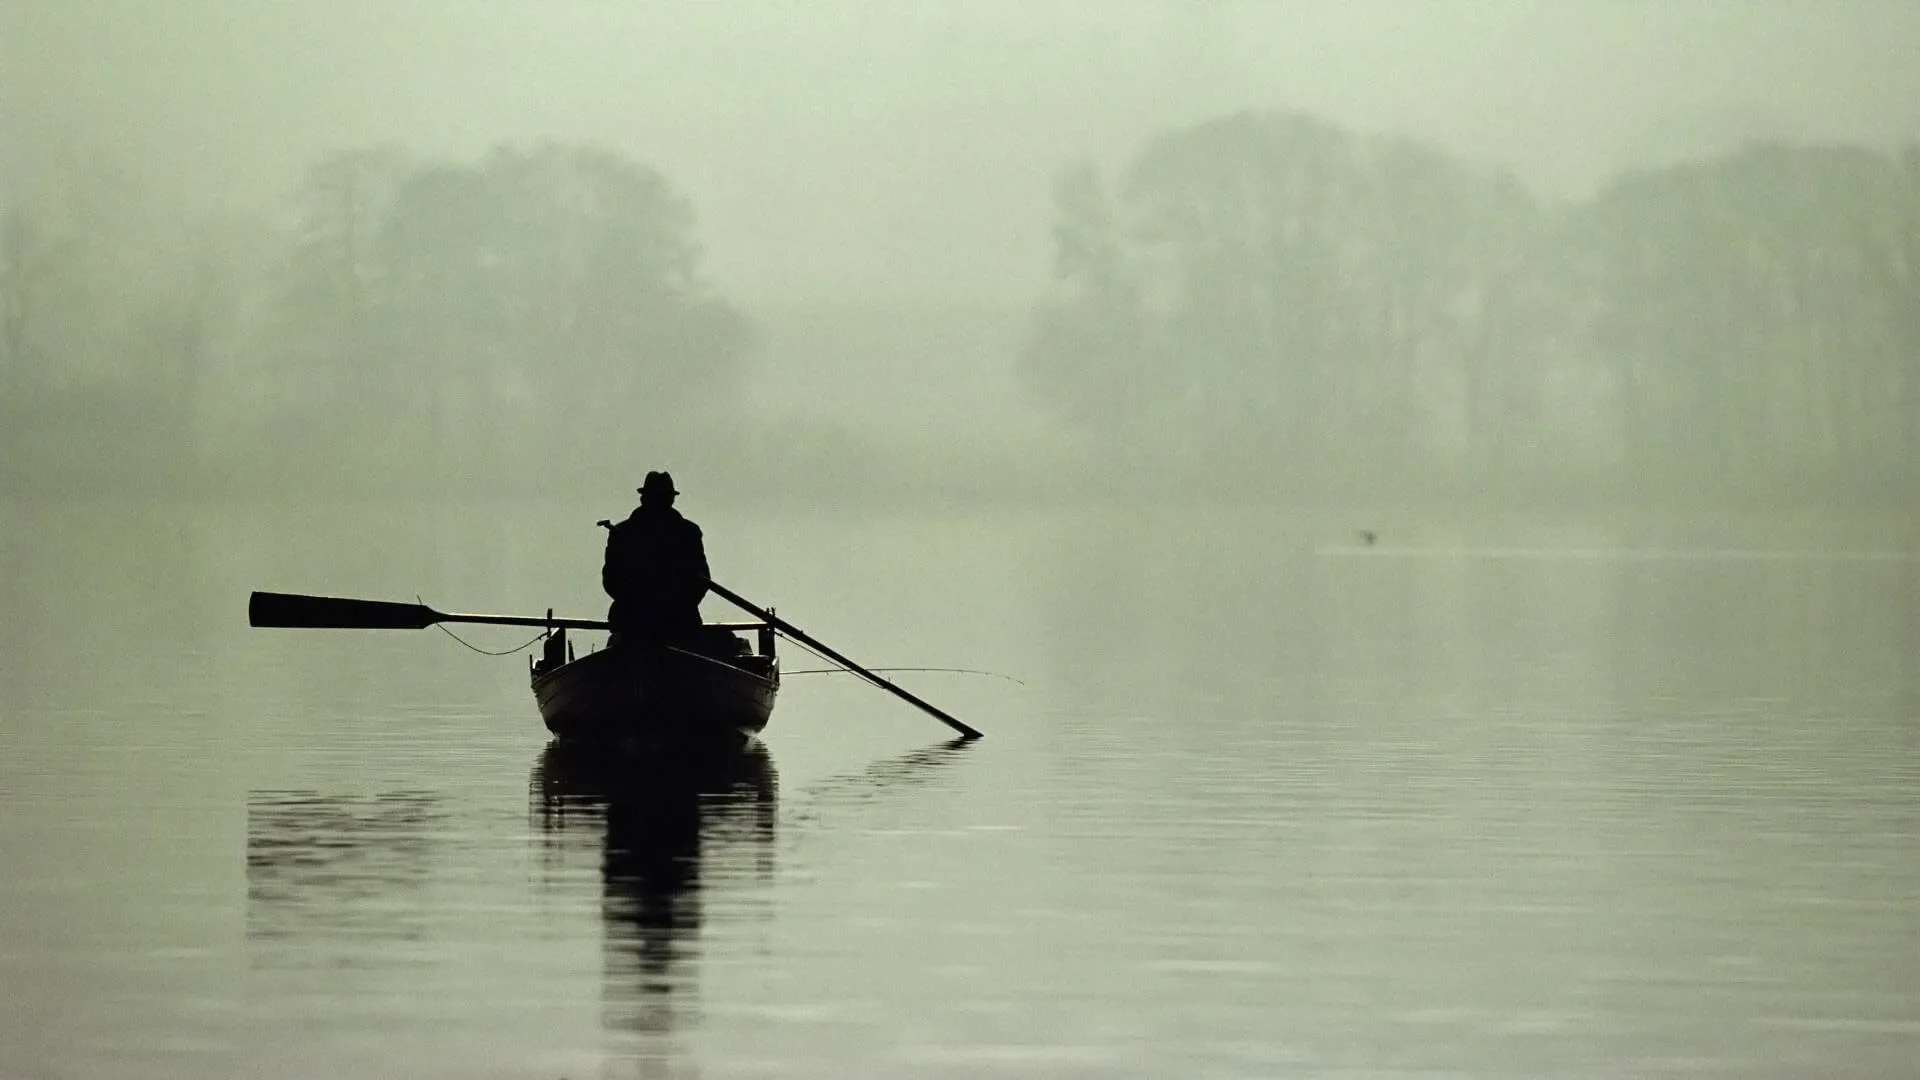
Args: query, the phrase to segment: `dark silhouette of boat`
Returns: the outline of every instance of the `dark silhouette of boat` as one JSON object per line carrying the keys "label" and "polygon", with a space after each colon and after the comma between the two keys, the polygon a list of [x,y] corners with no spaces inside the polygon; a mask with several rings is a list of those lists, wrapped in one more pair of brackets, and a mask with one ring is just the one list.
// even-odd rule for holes
{"label": "dark silhouette of boat", "polygon": [[[557,738],[573,742],[628,744],[738,744],[759,734],[769,721],[780,681],[772,629],[762,622],[706,625],[698,636],[683,643],[622,643],[575,658],[561,627],[547,638],[542,658],[531,665],[531,686],[545,726]],[[735,633],[744,630],[757,630],[757,650]]]}

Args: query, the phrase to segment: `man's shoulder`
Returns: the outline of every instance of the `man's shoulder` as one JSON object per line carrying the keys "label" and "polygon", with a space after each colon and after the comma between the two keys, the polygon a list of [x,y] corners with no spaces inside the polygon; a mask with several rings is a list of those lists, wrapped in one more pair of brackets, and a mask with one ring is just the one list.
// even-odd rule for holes
{"label": "man's shoulder", "polygon": [[636,509],[621,525],[632,525],[636,528],[649,528],[673,530],[695,537],[702,536],[701,527],[672,507],[642,507]]}

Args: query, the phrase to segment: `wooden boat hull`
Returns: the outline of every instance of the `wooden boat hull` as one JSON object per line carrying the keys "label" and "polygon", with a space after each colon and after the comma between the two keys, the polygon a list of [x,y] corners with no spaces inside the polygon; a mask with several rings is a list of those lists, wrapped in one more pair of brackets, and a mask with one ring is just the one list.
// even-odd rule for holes
{"label": "wooden boat hull", "polygon": [[628,744],[741,742],[761,732],[768,723],[778,688],[778,669],[771,657],[744,656],[735,664],[671,646],[618,646],[586,655],[535,674],[531,685],[545,726],[558,738],[571,741]]}

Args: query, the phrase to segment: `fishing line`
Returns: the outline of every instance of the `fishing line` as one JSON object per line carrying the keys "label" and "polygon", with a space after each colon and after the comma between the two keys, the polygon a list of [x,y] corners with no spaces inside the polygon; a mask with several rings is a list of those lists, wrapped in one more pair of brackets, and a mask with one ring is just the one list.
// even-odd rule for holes
{"label": "fishing line", "polygon": [[[875,667],[866,669],[873,672],[959,673],[998,678],[1024,686],[1024,681],[1001,673],[976,669],[945,667]],[[464,647],[478,654],[497,657],[511,655],[526,650],[548,636],[544,631],[518,646],[500,652],[483,649],[467,641],[440,623],[434,623],[435,627]],[[838,666],[830,668],[782,671],[782,675],[838,673],[858,674],[849,668]],[[831,659],[803,643],[781,634],[791,643],[817,658],[832,663]],[[424,598],[416,594],[416,600],[424,606]]]}
{"label": "fishing line", "polygon": [[[830,663],[835,663],[835,661],[801,641],[783,632],[780,636],[789,642],[821,660]],[[852,669],[840,668],[838,670],[850,671]]]}
{"label": "fishing line", "polygon": [[[973,669],[941,667],[871,667],[866,669],[875,672],[929,672],[960,673],[987,676],[1001,679],[1025,686],[1024,681],[1002,673]],[[854,673],[851,669],[842,667],[819,669],[783,670],[781,675],[792,675],[826,673]]]}
{"label": "fishing line", "polygon": [[[515,654],[529,648],[547,636],[546,630],[519,646],[503,651],[495,652],[479,648],[463,639],[440,623],[435,623],[434,626],[465,647],[482,655],[498,657]],[[416,600],[425,607],[425,601],[416,594]]]}
{"label": "fishing line", "polygon": [[[1005,679],[1020,685],[1026,685],[1021,680],[998,673],[971,669],[918,667],[894,667],[892,668],[867,668],[871,672],[893,671],[957,672],[983,675]],[[830,663],[836,663],[833,659],[812,648],[788,634],[782,633],[781,637],[789,642],[821,660]],[[782,674],[842,673],[859,674],[851,668],[837,666],[832,668],[822,669],[805,669],[793,671],[783,671]]]}

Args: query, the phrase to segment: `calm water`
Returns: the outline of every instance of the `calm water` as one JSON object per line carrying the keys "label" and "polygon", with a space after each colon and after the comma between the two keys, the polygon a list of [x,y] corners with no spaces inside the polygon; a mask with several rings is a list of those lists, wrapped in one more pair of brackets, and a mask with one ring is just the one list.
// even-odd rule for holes
{"label": "calm water", "polygon": [[[956,749],[937,723],[841,675],[791,677],[761,753],[635,786],[549,750],[525,686],[525,656],[481,657],[437,632],[264,631],[244,626],[249,588],[425,599],[444,609],[595,614],[600,506],[225,508],[0,505],[0,1077],[1158,1077],[1913,1076],[1920,1070],[1920,565],[1902,528],[1384,528],[1377,547],[1355,546],[1353,523],[1258,516],[769,520],[688,501],[722,580],[869,663],[985,667],[1025,681],[915,673],[900,680],[990,733]],[[475,645],[507,650],[522,634],[468,627]]]}

